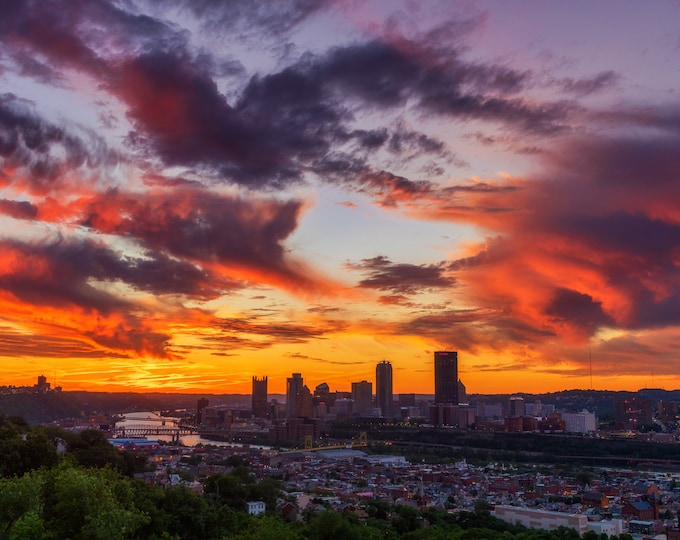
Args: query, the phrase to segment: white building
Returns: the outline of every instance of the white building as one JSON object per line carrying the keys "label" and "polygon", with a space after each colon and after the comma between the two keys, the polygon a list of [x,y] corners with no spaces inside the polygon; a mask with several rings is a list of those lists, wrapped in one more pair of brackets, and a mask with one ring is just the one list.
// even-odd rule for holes
{"label": "white building", "polygon": [[603,533],[608,536],[619,535],[624,531],[623,520],[619,519],[611,519],[613,520],[593,521],[589,521],[587,524],[587,530],[596,532],[599,536]]}
{"label": "white building", "polygon": [[550,531],[562,526],[575,529],[581,536],[586,532],[588,521],[586,515],[571,514],[549,511],[502,505],[497,505],[492,513],[495,517],[514,525],[522,525],[529,528],[536,528]]}
{"label": "white building", "polygon": [[572,433],[584,433],[582,434],[593,432],[597,430],[597,418],[595,414],[584,410],[578,413],[562,413],[561,416],[565,423],[565,432]]}
{"label": "white building", "polygon": [[249,515],[258,515],[264,513],[266,508],[265,502],[261,501],[251,501],[247,503],[247,511]]}

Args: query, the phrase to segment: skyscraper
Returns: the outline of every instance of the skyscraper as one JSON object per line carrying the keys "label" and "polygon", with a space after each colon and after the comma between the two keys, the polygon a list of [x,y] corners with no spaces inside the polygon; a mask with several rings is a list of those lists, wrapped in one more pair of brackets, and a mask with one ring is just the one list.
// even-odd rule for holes
{"label": "skyscraper", "polygon": [[267,381],[267,376],[260,378],[253,376],[252,379],[252,413],[255,418],[266,418],[268,406]]}
{"label": "skyscraper", "polygon": [[435,400],[435,404],[445,404],[458,405],[458,375],[457,352],[447,351],[436,351],[434,355]]}
{"label": "skyscraper", "polygon": [[380,408],[382,416],[386,418],[393,418],[393,388],[392,367],[390,362],[383,360],[376,365],[376,405]]}
{"label": "skyscraper", "polygon": [[296,415],[296,407],[297,397],[304,385],[303,379],[300,373],[293,373],[291,377],[287,378],[286,391],[286,418],[294,418]]}

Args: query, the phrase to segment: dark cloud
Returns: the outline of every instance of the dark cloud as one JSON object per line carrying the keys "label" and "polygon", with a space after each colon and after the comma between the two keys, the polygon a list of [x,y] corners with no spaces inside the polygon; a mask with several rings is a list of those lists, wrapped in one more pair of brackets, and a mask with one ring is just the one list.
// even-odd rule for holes
{"label": "dark cloud", "polygon": [[[454,158],[442,141],[414,130],[398,129],[388,135],[384,127],[364,132],[351,127],[357,112],[414,105],[423,113],[494,121],[508,126],[543,134],[562,130],[572,105],[564,103],[535,103],[511,96],[526,85],[531,75],[500,65],[463,62],[456,47],[429,46],[425,37],[416,40],[372,41],[337,47],[325,53],[304,56],[276,72],[252,77],[240,92],[234,88],[229,102],[215,79],[244,74],[239,63],[219,61],[204,51],[193,51],[181,30],[163,21],[102,1],[80,4],[69,10],[57,1],[42,4],[22,3],[6,10],[3,24],[17,63],[32,50],[56,63],[83,71],[98,80],[103,88],[123,101],[135,130],[128,138],[128,143],[146,157],[161,160],[164,165],[192,167],[213,178],[254,187],[283,188],[302,179],[305,172],[315,173],[321,178],[340,164],[330,151],[353,139],[358,143],[358,154],[348,157],[353,169],[373,170],[366,152],[385,146],[406,162],[429,154],[449,162]],[[264,27],[277,36],[326,5],[322,2],[280,2],[265,8],[246,2],[205,2],[173,6],[177,10],[188,10],[201,19],[208,16],[212,25],[221,20],[234,29],[246,24],[261,33]],[[432,162],[427,170],[444,170]]]}
{"label": "dark cloud", "polygon": [[609,89],[616,86],[620,79],[620,75],[613,71],[604,71],[591,78],[583,79],[576,79],[570,78],[558,80],[558,84],[565,92],[580,96],[584,96],[604,90]]}
{"label": "dark cloud", "polygon": [[12,182],[15,175],[20,178],[20,182],[28,184],[31,191],[42,194],[49,192],[63,185],[65,175],[80,168],[94,169],[103,165],[113,165],[118,161],[118,157],[106,147],[102,140],[91,132],[82,130],[80,136],[43,119],[35,113],[30,103],[11,94],[1,94],[0,99],[0,163],[4,169],[16,171],[13,176],[6,176],[5,182]]}
{"label": "dark cloud", "polygon": [[561,322],[568,321],[570,325],[580,327],[587,331],[588,336],[596,330],[604,326],[609,326],[613,323],[613,319],[604,312],[602,306],[601,302],[596,302],[590,295],[567,289],[557,289],[545,309],[545,313],[549,316]]}
{"label": "dark cloud", "polygon": [[210,341],[224,342],[228,343],[233,340],[241,345],[251,348],[266,348],[283,343],[306,343],[319,339],[325,339],[328,335],[342,330],[347,325],[339,321],[325,321],[316,325],[293,323],[278,323],[267,320],[260,320],[257,316],[249,317],[217,319],[214,324],[215,329],[222,331],[221,335],[204,338]]}
{"label": "dark cloud", "polygon": [[[677,135],[667,132],[637,139],[627,138],[580,137],[542,156],[545,170],[537,179],[507,182],[508,190],[494,188],[454,192],[468,211],[454,214],[449,206],[441,206],[458,219],[467,219],[496,233],[463,258],[451,262],[448,268],[462,286],[470,286],[480,306],[502,309],[508,314],[485,323],[517,343],[536,343],[548,335],[572,343],[583,343],[603,328],[641,331],[675,326],[680,320],[680,299],[677,293],[680,277],[677,255],[680,250],[680,223],[675,203],[680,195],[677,179],[680,169],[677,149],[680,145]],[[508,211],[498,216],[486,212],[488,208],[506,204]]]}
{"label": "dark cloud", "polygon": [[363,259],[359,264],[349,264],[348,267],[368,274],[368,277],[359,281],[359,287],[390,291],[403,295],[410,295],[429,290],[440,288],[447,288],[455,285],[455,280],[445,274],[445,264],[418,265],[394,263],[384,256],[378,256],[370,259]]}
{"label": "dark cloud", "polygon": [[217,195],[208,191],[189,189],[179,189],[164,195],[141,197],[131,193],[110,191],[98,198],[83,202],[77,216],[81,225],[98,232],[133,238],[152,253],[163,253],[198,266],[221,265],[225,270],[252,276],[255,280],[272,280],[280,285],[314,289],[314,277],[288,261],[283,241],[295,230],[301,209],[301,203],[297,201],[279,202],[275,200],[243,199]]}
{"label": "dark cloud", "polygon": [[25,201],[16,201],[0,199],[0,213],[14,218],[31,220],[37,218],[37,207],[32,203]]}
{"label": "dark cloud", "polygon": [[417,155],[424,153],[442,154],[446,153],[446,145],[441,141],[428,136],[422,133],[406,129],[400,129],[390,136],[389,146],[390,150],[396,154],[408,153]]}
{"label": "dark cloud", "polygon": [[231,0],[227,2],[219,0],[186,0],[182,2],[163,0],[152,0],[147,3],[153,9],[160,5],[174,9],[178,9],[190,12],[200,21],[204,29],[220,33],[226,32],[237,33],[241,36],[260,40],[272,38],[279,39],[297,25],[323,8],[329,5],[327,0],[276,0],[262,4],[245,0]]}

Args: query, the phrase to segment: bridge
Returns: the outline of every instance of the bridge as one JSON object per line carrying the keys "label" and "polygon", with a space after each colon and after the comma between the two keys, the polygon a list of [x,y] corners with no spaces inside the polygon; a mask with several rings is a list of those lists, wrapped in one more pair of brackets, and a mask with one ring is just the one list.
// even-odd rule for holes
{"label": "bridge", "polygon": [[307,452],[312,452],[337,449],[350,449],[367,446],[367,436],[366,432],[361,432],[358,438],[341,444],[330,444],[317,446],[313,446],[313,439],[311,435],[307,435],[304,440],[304,447],[281,452],[278,453],[281,455],[291,454],[302,451]]}
{"label": "bridge", "polygon": [[[193,435],[198,435],[203,436],[209,439],[213,437],[217,439],[229,442],[233,442],[240,437],[253,434],[248,430],[230,429],[221,429],[217,428],[211,429],[184,424],[172,426],[149,424],[134,424],[130,425],[114,427],[110,432],[116,437],[131,438],[153,436],[170,436],[172,444],[178,444],[182,436]],[[256,432],[257,435],[261,435],[261,432]]]}
{"label": "bridge", "polygon": [[115,427],[111,431],[115,437],[131,438],[153,436],[170,436],[172,443],[177,444],[182,436],[193,435],[198,434],[198,427],[184,425],[180,426],[162,426],[141,424],[139,425],[131,425]]}

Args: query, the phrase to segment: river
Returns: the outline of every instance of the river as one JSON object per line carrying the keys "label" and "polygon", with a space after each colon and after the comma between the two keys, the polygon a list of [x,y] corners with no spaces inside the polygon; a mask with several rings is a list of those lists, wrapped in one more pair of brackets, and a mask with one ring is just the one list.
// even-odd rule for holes
{"label": "river", "polygon": [[[116,422],[116,427],[158,427],[160,426],[173,427],[177,425],[179,418],[162,416],[156,411],[145,411],[143,412],[133,412],[124,414],[125,420]],[[187,435],[181,437],[180,441],[183,445],[192,447],[199,444],[226,447],[239,447],[248,446],[252,448],[265,449],[269,449],[272,447],[259,445],[247,445],[213,440],[201,437],[200,435]],[[161,441],[171,442],[172,437],[168,435],[153,435],[148,438]]]}

